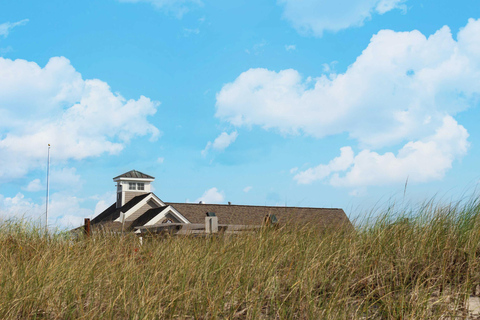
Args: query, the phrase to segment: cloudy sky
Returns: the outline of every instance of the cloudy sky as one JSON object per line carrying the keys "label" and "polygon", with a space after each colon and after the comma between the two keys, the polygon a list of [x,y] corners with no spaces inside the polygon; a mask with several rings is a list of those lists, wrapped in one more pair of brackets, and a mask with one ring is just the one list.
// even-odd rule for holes
{"label": "cloudy sky", "polygon": [[77,226],[115,202],[113,177],[133,169],[155,176],[154,191],[163,201],[223,203],[292,206],[341,207],[353,218],[360,216],[371,206],[403,194],[408,180],[406,198],[416,202],[434,195],[454,198],[474,189],[480,177],[480,6],[476,0],[337,0],[219,1],[197,0],[103,0],[67,1],[0,0],[0,218],[27,217],[39,222],[45,212],[47,143],[51,143],[51,227]]}

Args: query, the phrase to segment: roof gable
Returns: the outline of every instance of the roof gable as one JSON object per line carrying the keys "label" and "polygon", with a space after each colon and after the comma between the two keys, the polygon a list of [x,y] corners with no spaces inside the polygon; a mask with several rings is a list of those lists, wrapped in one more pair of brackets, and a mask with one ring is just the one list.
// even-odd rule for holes
{"label": "roof gable", "polygon": [[128,211],[144,199],[150,194],[146,193],[135,197],[133,198],[123,206],[119,208],[116,208],[116,203],[112,204],[111,206],[95,217],[92,221],[93,224],[105,221],[112,221],[120,217],[120,212],[124,212],[124,213]]}
{"label": "roof gable", "polygon": [[[165,206],[165,203],[158,198],[155,194],[151,193],[144,194],[144,197],[137,202],[132,205],[125,210],[121,210],[125,215],[126,222],[127,221],[133,221],[130,217],[136,213],[134,212],[136,212],[150,200],[152,200],[156,205],[160,207]],[[128,202],[124,207],[129,204],[135,199],[138,197],[138,196]],[[119,221],[120,217],[118,217],[117,221]]]}

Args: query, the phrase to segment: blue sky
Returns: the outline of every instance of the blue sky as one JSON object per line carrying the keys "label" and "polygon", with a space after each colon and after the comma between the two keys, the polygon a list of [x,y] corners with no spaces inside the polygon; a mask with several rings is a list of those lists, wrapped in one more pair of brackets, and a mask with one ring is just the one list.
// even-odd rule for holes
{"label": "blue sky", "polygon": [[420,201],[436,194],[451,199],[473,191],[480,176],[479,118],[480,68],[480,7],[476,1],[349,0],[335,1],[237,1],[177,0],[33,1],[0,1],[0,217],[24,216],[37,220],[44,216],[47,144],[51,142],[51,227],[77,226],[115,201],[113,177],[134,168],[156,177],[155,192],[165,202],[199,201],[238,204],[341,207],[353,218],[366,214],[372,205],[402,195],[408,178],[407,200]]}

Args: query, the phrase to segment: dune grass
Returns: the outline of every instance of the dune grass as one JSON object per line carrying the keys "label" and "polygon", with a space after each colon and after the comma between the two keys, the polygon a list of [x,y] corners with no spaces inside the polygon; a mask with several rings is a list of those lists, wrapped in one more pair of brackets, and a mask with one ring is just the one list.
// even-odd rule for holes
{"label": "dune grass", "polygon": [[75,239],[68,235],[59,233],[47,236],[39,229],[20,223],[3,223],[0,227],[0,319],[342,319],[446,319],[466,316],[465,303],[480,283],[480,205],[475,199],[466,203],[440,205],[429,202],[414,210],[398,212],[391,208],[374,218],[357,223],[355,230],[349,228],[320,231],[311,226],[297,228],[292,226],[238,235],[206,237],[168,237],[144,240],[142,246],[134,235],[119,236],[104,235]]}

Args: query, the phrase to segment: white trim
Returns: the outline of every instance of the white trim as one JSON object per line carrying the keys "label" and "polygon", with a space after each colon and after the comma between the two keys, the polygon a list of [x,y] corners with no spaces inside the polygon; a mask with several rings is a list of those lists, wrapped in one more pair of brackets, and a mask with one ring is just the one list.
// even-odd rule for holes
{"label": "white trim", "polygon": [[155,224],[165,217],[168,212],[170,211],[169,207],[166,207],[154,217],[146,223],[145,222],[144,226],[150,225],[154,225]]}
{"label": "white trim", "polygon": [[144,226],[148,226],[153,225],[157,223],[166,216],[167,213],[171,211],[176,218],[184,223],[190,224],[190,222],[174,208],[170,205],[160,212],[154,217],[146,223],[145,222]]}
{"label": "white trim", "polygon": [[170,205],[168,206],[172,209],[169,209],[174,213],[175,213],[176,216],[185,223],[190,224],[191,222],[187,219],[179,212],[173,207]]}
{"label": "white trim", "polygon": [[[164,204],[157,196],[152,193],[150,193],[143,199],[131,208],[126,212],[125,213],[125,220],[127,220],[129,216],[130,216],[144,205],[151,199],[159,205],[159,207],[165,206],[165,202]],[[118,217],[115,221],[121,222]]]}
{"label": "white trim", "polygon": [[129,178],[121,177],[119,178],[113,179],[114,182],[123,181],[133,181],[138,182],[136,181],[143,182],[153,182],[154,180],[155,179],[147,178]]}

